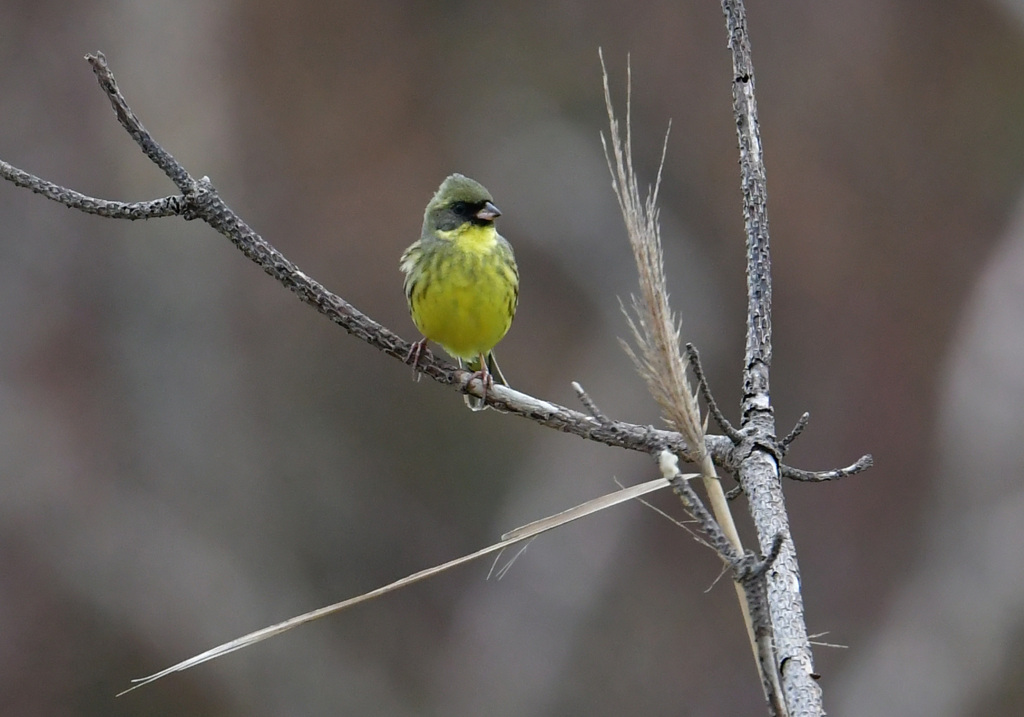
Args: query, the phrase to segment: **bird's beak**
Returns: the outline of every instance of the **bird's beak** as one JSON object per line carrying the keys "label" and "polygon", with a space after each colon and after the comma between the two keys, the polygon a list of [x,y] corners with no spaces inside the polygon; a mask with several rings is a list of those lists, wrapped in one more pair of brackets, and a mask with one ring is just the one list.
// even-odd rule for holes
{"label": "bird's beak", "polygon": [[474,215],[479,219],[486,221],[490,221],[501,215],[500,211],[492,202],[487,201],[481,209]]}

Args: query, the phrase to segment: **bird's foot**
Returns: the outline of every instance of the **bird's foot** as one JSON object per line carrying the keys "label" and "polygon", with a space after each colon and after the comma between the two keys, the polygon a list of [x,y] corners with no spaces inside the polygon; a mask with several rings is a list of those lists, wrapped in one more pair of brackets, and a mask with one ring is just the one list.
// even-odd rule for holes
{"label": "bird's foot", "polygon": [[469,395],[465,395],[466,403],[472,410],[477,411],[481,410],[486,407],[486,399],[488,392],[494,387],[494,377],[487,367],[486,357],[481,356],[481,368],[471,374],[470,381],[476,379],[480,379],[483,389],[483,398]]}
{"label": "bird's foot", "polygon": [[478,379],[483,383],[484,396],[486,399],[487,392],[491,390],[494,385],[494,379],[492,374],[485,367],[480,370],[473,372],[470,380]]}
{"label": "bird's foot", "polygon": [[404,363],[411,364],[413,371],[413,379],[419,381],[422,374],[418,371],[418,367],[420,360],[424,353],[429,351],[426,346],[428,339],[424,337],[420,340],[413,343],[410,348],[408,355],[407,355]]}

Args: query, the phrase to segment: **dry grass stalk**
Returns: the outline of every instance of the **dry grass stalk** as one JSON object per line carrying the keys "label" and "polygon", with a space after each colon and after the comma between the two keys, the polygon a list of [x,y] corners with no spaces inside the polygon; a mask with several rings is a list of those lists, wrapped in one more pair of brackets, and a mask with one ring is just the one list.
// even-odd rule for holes
{"label": "dry grass stalk", "polygon": [[[623,345],[663,412],[665,418],[685,439],[696,455],[712,512],[726,537],[741,555],[743,550],[727,499],[710,456],[705,449],[704,429],[697,400],[686,375],[686,364],[680,346],[680,326],[668,303],[668,293],[664,273],[657,201],[668,138],[667,132],[655,184],[642,200],[637,178],[632,163],[631,128],[631,73],[627,67],[627,95],[625,133],[624,139],[612,105],[608,76],[602,55],[601,59],[606,105],[610,125],[611,155],[602,132],[602,141],[612,178],[612,185],[618,200],[638,270],[640,294],[632,297],[632,313],[624,309],[637,346],[635,350],[623,340]],[[757,645],[745,593],[739,583],[734,583],[758,668],[762,674]]]}

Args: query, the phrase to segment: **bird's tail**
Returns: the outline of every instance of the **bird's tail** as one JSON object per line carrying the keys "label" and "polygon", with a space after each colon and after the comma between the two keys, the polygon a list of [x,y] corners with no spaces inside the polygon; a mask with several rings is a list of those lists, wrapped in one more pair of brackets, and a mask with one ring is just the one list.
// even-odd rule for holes
{"label": "bird's tail", "polygon": [[[493,352],[488,352],[486,356],[486,368],[485,373],[490,375],[494,384],[509,385],[501,371],[497,363]],[[466,404],[472,411],[480,411],[487,407],[483,399],[473,395],[465,394],[464,399]],[[466,367],[471,371],[481,373],[481,363],[479,359],[474,359],[466,362]],[[462,362],[461,359],[459,362],[461,367]]]}

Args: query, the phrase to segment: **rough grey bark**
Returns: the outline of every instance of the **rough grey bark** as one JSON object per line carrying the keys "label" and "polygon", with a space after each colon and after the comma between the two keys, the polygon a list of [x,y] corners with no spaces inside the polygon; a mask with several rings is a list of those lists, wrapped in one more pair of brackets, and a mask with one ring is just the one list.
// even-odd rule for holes
{"label": "rough grey bark", "polygon": [[777,535],[783,539],[778,557],[766,572],[767,592],[776,656],[789,715],[805,717],[824,715],[821,689],[815,681],[813,660],[805,623],[798,564],[782,491],[774,412],[771,406],[769,376],[772,355],[771,336],[771,284],[766,179],[758,121],[751,50],[742,0],[722,0],[733,63],[733,100],[739,147],[747,252],[748,320],[743,383],[741,456],[738,475],[746,494],[762,554],[770,552]]}

